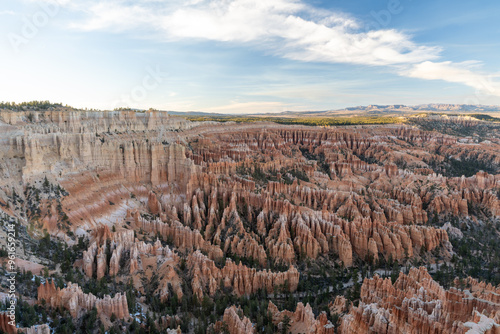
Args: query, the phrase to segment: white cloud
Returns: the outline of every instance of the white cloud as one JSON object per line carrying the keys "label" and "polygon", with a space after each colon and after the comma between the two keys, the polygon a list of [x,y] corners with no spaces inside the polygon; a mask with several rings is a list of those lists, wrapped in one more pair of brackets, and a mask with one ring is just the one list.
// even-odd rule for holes
{"label": "white cloud", "polygon": [[90,15],[85,21],[72,23],[72,27],[78,29],[86,31],[100,30],[123,31],[130,30],[142,26],[147,26],[155,19],[155,15],[148,8],[137,5],[125,6],[117,2],[111,2],[101,2],[89,6],[88,11]]}
{"label": "white cloud", "polygon": [[362,24],[346,14],[330,12],[316,9],[297,0],[268,0],[264,1],[244,0],[150,1],[140,4],[115,0],[103,2],[81,0],[71,4],[80,3],[80,8],[90,15],[83,21],[74,23],[73,27],[85,30],[108,30],[117,31],[134,30],[139,27],[151,30],[165,39],[195,39],[243,43],[251,43],[270,50],[281,57],[303,61],[335,62],[374,65],[390,65],[423,61],[437,58],[440,49],[435,47],[417,46],[406,34],[393,30],[361,31]]}
{"label": "white cloud", "polygon": [[500,96],[500,85],[498,82],[494,82],[492,76],[481,74],[474,72],[470,69],[477,66],[477,62],[470,62],[454,63],[450,61],[436,62],[427,61],[415,65],[410,69],[401,74],[411,77],[429,80],[445,80],[449,82],[465,84],[466,85],[474,88],[481,93],[496,96]]}
{"label": "white cloud", "polygon": [[301,0],[268,0],[262,1],[246,0],[144,0],[140,2],[128,0],[110,0],[106,1],[90,0],[58,0],[64,2],[69,8],[80,10],[84,15],[83,21],[74,22],[72,27],[83,30],[102,30],[135,32],[145,30],[148,37],[154,36],[166,40],[195,39],[237,43],[244,43],[258,47],[281,57],[306,62],[346,63],[376,66],[385,66],[401,75],[428,80],[442,80],[459,83],[500,96],[497,83],[488,83],[487,76],[472,71],[471,62],[455,63],[444,61],[438,62],[441,48],[434,46],[417,45],[408,35],[393,29],[384,29],[363,31],[363,23],[343,13],[337,13],[312,7]]}

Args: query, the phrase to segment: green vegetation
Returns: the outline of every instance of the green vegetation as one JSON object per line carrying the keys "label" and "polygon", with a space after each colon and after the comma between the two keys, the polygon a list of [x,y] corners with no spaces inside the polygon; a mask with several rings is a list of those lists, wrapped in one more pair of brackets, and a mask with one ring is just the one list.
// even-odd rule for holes
{"label": "green vegetation", "polygon": [[500,118],[495,117],[485,114],[476,113],[472,114],[460,113],[447,113],[427,112],[423,112],[425,113],[420,113],[413,115],[416,119],[431,116],[438,116],[459,117],[469,117],[484,121],[493,122],[500,122]]}
{"label": "green vegetation", "polygon": [[[497,137],[498,131],[500,128],[500,118],[498,118],[483,114],[421,114],[420,117],[410,117],[407,119],[407,123],[415,125],[426,131],[434,131],[453,136],[468,137],[473,137],[476,141],[488,140]],[[469,120],[457,118],[453,119],[449,116],[456,116],[469,117],[473,119],[473,123]],[[444,115],[448,116],[448,118],[432,117],[427,116],[444,116]]]}
{"label": "green vegetation", "polygon": [[[18,103],[12,102],[0,102],[0,109],[6,109],[14,111],[33,110],[47,110],[50,108],[61,108],[63,107],[62,103],[52,103],[48,101],[34,101]],[[70,106],[65,106],[68,107]]]}
{"label": "green vegetation", "polygon": [[456,277],[462,279],[468,276],[496,285],[500,284],[500,249],[498,246],[498,236],[500,232],[500,222],[496,220],[485,218],[489,213],[480,208],[471,208],[476,216],[483,217],[477,223],[470,220],[452,216],[440,217],[440,225],[444,221],[449,221],[453,227],[457,228],[461,231],[463,235],[457,235],[449,232],[449,237],[455,253],[452,258],[449,264],[444,263],[436,272],[432,274],[434,279],[446,288],[450,287]]}
{"label": "green vegetation", "polygon": [[[306,173],[302,170],[296,169],[285,170],[283,167],[280,172],[283,176],[284,182],[287,184],[292,184],[294,178],[307,182],[311,181],[310,180]],[[287,177],[289,173],[293,177],[291,178]]]}
{"label": "green vegetation", "polygon": [[469,114],[471,115],[467,115],[467,116],[478,119],[479,120],[491,122],[500,122],[500,118],[491,116],[490,115],[482,114]]}
{"label": "green vegetation", "polygon": [[290,328],[290,324],[291,320],[289,316],[287,315],[286,314],[283,318],[281,332],[283,334],[288,334],[288,332]]}
{"label": "green vegetation", "polygon": [[302,148],[299,148],[302,154],[306,159],[311,160],[316,160],[318,164],[319,170],[324,173],[331,177],[330,166],[326,162],[324,153],[322,152],[317,155],[316,155],[312,153],[306,148],[300,147]]}
{"label": "green vegetation", "polygon": [[472,158],[460,160],[455,159],[446,157],[442,162],[437,161],[433,160],[426,161],[430,168],[435,172],[447,177],[460,177],[463,175],[469,177],[474,175],[480,171],[484,171],[494,175],[498,171],[498,167],[476,158]]}
{"label": "green vegetation", "polygon": [[58,227],[65,230],[71,238],[74,238],[73,232],[70,231],[69,224],[69,218],[63,209],[62,202],[63,198],[68,195],[68,192],[58,184],[51,184],[47,178],[45,177],[41,185],[32,185],[28,183],[24,191],[24,196],[26,200],[27,208],[27,216],[31,223],[32,223],[38,227],[42,226],[40,221],[39,221],[41,213],[41,200],[46,200],[46,203],[50,203],[56,206],[57,212],[60,219],[58,223]]}
{"label": "green vegetation", "polygon": [[296,117],[292,118],[278,117],[237,116],[187,116],[186,119],[193,121],[205,121],[228,122],[246,123],[257,122],[273,122],[281,124],[296,125],[319,126],[334,126],[357,125],[393,124],[402,123],[405,121],[405,117],[377,116],[365,116],[343,117]]}

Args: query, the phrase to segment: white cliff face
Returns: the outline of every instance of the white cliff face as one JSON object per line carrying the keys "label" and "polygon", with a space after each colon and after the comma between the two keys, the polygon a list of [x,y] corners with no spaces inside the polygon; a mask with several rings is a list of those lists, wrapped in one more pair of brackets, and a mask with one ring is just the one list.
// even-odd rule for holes
{"label": "white cliff face", "polygon": [[171,117],[168,112],[158,111],[137,112],[133,111],[77,111],[55,110],[53,111],[26,111],[20,112],[0,111],[0,121],[15,126],[22,126],[29,133],[38,133],[43,134],[60,132],[63,133],[114,133],[132,131],[137,132],[167,130],[185,130],[191,128],[194,124],[179,117]]}
{"label": "white cliff face", "polygon": [[481,334],[494,333],[500,330],[500,324],[496,323],[495,320],[488,317],[483,314],[478,313],[480,312],[475,311],[475,318],[479,318],[478,322],[470,321],[466,322],[463,326],[470,328],[465,334]]}
{"label": "white cliff face", "polygon": [[[127,176],[150,172],[168,162],[162,156],[176,153],[166,148],[173,138],[172,132],[192,128],[194,124],[181,118],[169,116],[167,112],[151,111],[143,113],[128,111],[98,112],[58,111],[36,112],[8,112],[2,111],[0,115],[1,128],[0,141],[9,145],[2,148],[2,155],[9,153],[25,160],[22,164],[23,180],[27,181],[47,172],[57,175],[89,169],[107,169],[120,172]],[[137,161],[133,158],[148,156],[154,162]],[[160,180],[159,175],[152,174],[151,178],[153,182]],[[33,117],[33,121],[26,120],[28,113]],[[146,169],[140,172],[131,172],[132,169]],[[171,180],[176,176],[171,175]]]}
{"label": "white cliff face", "polygon": [[186,157],[185,147],[176,143],[177,131],[193,128],[194,124],[181,118],[169,116],[166,112],[151,111],[140,113],[128,111],[104,112],[49,111],[45,112],[4,112],[0,113],[0,185],[0,202],[5,204],[12,200],[13,190],[18,194],[22,194],[28,185],[40,188],[46,177],[52,185],[57,185],[66,191],[65,196],[54,201],[54,195],[41,195],[41,203],[32,203],[41,209],[43,227],[51,233],[57,234],[57,225],[65,214],[74,231],[78,230],[80,235],[100,224],[112,225],[125,217],[127,210],[138,208],[142,203],[131,198],[132,192],[139,196],[147,188],[173,188],[176,193],[184,191],[192,172],[197,170],[192,160]]}

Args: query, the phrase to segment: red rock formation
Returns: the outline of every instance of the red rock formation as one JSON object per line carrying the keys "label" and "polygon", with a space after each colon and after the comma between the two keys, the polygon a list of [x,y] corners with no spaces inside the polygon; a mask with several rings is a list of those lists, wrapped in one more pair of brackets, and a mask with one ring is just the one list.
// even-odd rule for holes
{"label": "red rock formation", "polygon": [[136,226],[144,231],[152,233],[154,235],[160,234],[165,239],[171,239],[176,247],[183,250],[192,249],[200,249],[208,253],[212,259],[217,259],[222,257],[223,253],[219,246],[212,245],[210,242],[206,241],[198,230],[193,230],[177,221],[173,221],[172,223],[164,222],[158,219],[153,221],[149,221],[141,217],[136,213],[134,217]]}
{"label": "red rock formation", "polygon": [[98,280],[102,278],[105,274],[107,269],[107,261],[106,256],[107,258],[106,251],[106,244],[104,244],[98,248],[97,257],[97,278]]}
{"label": "red rock formation", "polygon": [[233,192],[228,206],[224,210],[219,224],[218,222],[213,237],[213,241],[216,245],[220,245],[222,239],[226,239],[224,244],[225,246],[223,250],[226,254],[229,250],[233,254],[243,257],[257,260],[260,264],[265,265],[267,258],[264,247],[257,242],[252,235],[245,230],[242,220],[237,209],[237,193]]}
{"label": "red rock formation", "polygon": [[159,214],[162,211],[160,202],[158,200],[156,196],[153,192],[150,192],[148,196],[148,208],[151,213],[157,215],[155,214]]}
{"label": "red rock formation", "polygon": [[32,327],[26,328],[21,328],[17,329],[22,333],[29,334],[49,334],[51,333],[50,328],[47,324],[44,324],[40,325],[33,325]]}
{"label": "red rock formation", "polygon": [[96,307],[98,312],[110,317],[114,314],[119,319],[124,319],[129,318],[129,314],[126,296],[119,293],[112,298],[108,295],[106,295],[101,299],[96,297],[92,294],[84,294],[80,287],[75,284],[69,283],[65,289],[56,288],[53,281],[49,282],[48,281],[44,284],[41,284],[38,288],[38,302],[45,300],[46,304],[52,308],[61,307],[65,308],[69,310],[73,318],[77,318],[84,312]]}
{"label": "red rock formation", "polygon": [[340,333],[365,333],[369,332],[386,333],[405,333],[418,331],[431,333],[466,333],[471,328],[482,328],[482,333],[497,333],[500,329],[498,322],[500,318],[500,299],[497,293],[500,289],[490,286],[483,290],[486,285],[470,279],[463,283],[472,287],[472,291],[453,288],[446,290],[433,280],[424,267],[417,269],[413,267],[407,275],[400,273],[399,277],[393,285],[390,279],[382,279],[377,276],[371,279],[365,279],[361,288],[361,301],[359,307],[351,307],[350,313],[341,319]]}
{"label": "red rock formation", "polygon": [[[353,252],[363,259],[371,258],[376,261],[379,257],[402,259],[407,256],[412,257],[416,249],[418,255],[423,245],[427,251],[439,247],[449,248],[447,236],[444,231],[420,226],[399,226],[389,221],[396,220],[399,224],[414,223],[423,223],[427,221],[427,215],[422,209],[422,202],[415,193],[398,191],[394,192],[394,196],[409,204],[404,205],[394,200],[380,199],[377,203],[367,204],[361,196],[354,194],[342,197],[339,192],[327,192],[310,188],[296,184],[290,186],[280,183],[268,182],[269,192],[267,197],[255,197],[250,193],[244,202],[251,203],[250,207],[263,207],[261,213],[251,218],[257,220],[257,231],[259,235],[266,236],[266,247],[274,260],[290,263],[296,258],[295,253],[314,258],[321,254],[325,254],[332,250],[338,253],[345,265],[351,265]],[[219,243],[222,231],[228,228],[227,221],[233,222],[230,229],[246,234],[235,209],[242,196],[236,186],[232,186],[230,206],[225,209],[221,223],[214,224],[214,218],[207,226],[207,231],[218,224],[214,242]],[[282,193],[293,196],[292,201],[304,203],[316,209],[319,203],[324,203],[321,215],[316,211],[309,211],[303,207],[298,207],[286,201],[275,200],[273,197]],[[339,218],[340,214],[355,222],[354,229]],[[337,217],[325,212],[329,207],[337,211]],[[273,217],[273,213],[281,216],[279,224]],[[216,211],[211,204],[210,216],[214,217]],[[331,229],[330,224],[341,227],[341,230]],[[223,183],[217,185],[219,192],[225,187]],[[206,190],[209,185],[199,185]],[[290,251],[292,241],[294,252]],[[268,233],[267,229],[269,226],[273,227]],[[282,221],[286,221],[286,225],[282,225]],[[227,192],[223,191],[223,198]],[[288,231],[282,230],[286,226]],[[373,209],[370,205],[376,205]],[[291,234],[292,229],[295,233]]]}
{"label": "red rock formation", "polygon": [[336,296],[335,300],[334,302],[329,304],[330,313],[333,314],[341,314],[347,311],[347,302],[346,298],[340,295],[341,296]]}
{"label": "red rock formation", "polygon": [[250,321],[247,317],[243,316],[240,317],[239,313],[242,314],[241,308],[237,308],[234,306],[229,307],[231,308],[226,308],[223,317],[223,322],[226,323],[230,334],[244,334],[255,333],[255,329]]}
{"label": "red rock formation", "polygon": [[281,287],[286,288],[290,291],[295,291],[298,285],[299,275],[298,271],[292,266],[287,272],[273,272],[265,270],[261,271],[245,266],[241,264],[237,265],[231,260],[227,258],[225,266],[221,269],[217,268],[214,262],[200,252],[196,251],[188,257],[188,265],[192,278],[191,285],[194,292],[201,298],[207,290],[209,295],[213,296],[221,284],[226,288],[231,288],[237,296],[254,294],[260,289],[266,290],[269,293],[273,292],[275,288]]}
{"label": "red rock formation", "polygon": [[159,283],[158,288],[156,292],[159,293],[160,298],[163,302],[170,298],[170,291],[169,286],[171,286],[173,292],[177,297],[180,300],[183,296],[181,280],[175,269],[177,265],[178,259],[173,256],[167,256],[167,260],[160,265],[158,269]]}
{"label": "red rock formation", "polygon": [[384,166],[385,167],[385,171],[388,177],[393,177],[398,175],[398,169],[396,165],[392,164],[389,164]]}
{"label": "red rock formation", "polygon": [[12,334],[16,333],[35,334],[50,334],[50,327],[46,324],[38,325],[34,325],[28,328],[16,328],[16,326],[8,323],[12,321],[7,313],[0,313],[0,331],[3,333]]}
{"label": "red rock formation", "polygon": [[292,264],[295,260],[295,253],[290,234],[287,225],[286,218],[283,217],[277,221],[274,226],[269,232],[268,238],[267,236],[266,241],[266,245],[270,255],[275,261],[280,262],[287,264]]}
{"label": "red rock formation", "polygon": [[[0,331],[1,331],[8,334],[12,334],[17,332],[16,326],[8,323],[12,321],[12,320],[9,315],[10,314],[4,313],[0,313]],[[14,318],[14,322],[15,324],[15,320]]]}
{"label": "red rock formation", "polygon": [[327,319],[326,313],[322,312],[317,319],[315,317],[309,303],[305,306],[300,301],[297,305],[295,312],[291,312],[286,310],[280,312],[276,306],[270,301],[267,310],[271,313],[274,324],[279,326],[286,314],[290,319],[290,327],[289,331],[292,333],[319,334],[331,334],[335,333],[334,325]]}
{"label": "red rock formation", "polygon": [[161,329],[164,330],[168,330],[168,328],[172,328],[173,327],[178,326],[176,330],[167,331],[168,334],[172,333],[173,334],[182,334],[182,333],[180,329],[180,326],[176,325],[179,324],[181,321],[180,317],[176,315],[175,316],[165,315],[167,316],[163,316],[158,320],[156,322],[157,326]]}

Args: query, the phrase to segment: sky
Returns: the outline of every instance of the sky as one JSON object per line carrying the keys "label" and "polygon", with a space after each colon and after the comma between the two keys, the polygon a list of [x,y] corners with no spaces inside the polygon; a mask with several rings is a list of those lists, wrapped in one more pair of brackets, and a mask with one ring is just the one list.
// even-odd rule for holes
{"label": "sky", "polygon": [[500,105],[500,27],[500,2],[493,0],[464,1],[448,0],[250,0],[10,0],[0,2],[0,101],[18,102],[36,100],[48,100],[82,108],[112,109],[122,107],[184,111],[198,111],[222,113],[261,113],[291,111],[328,110],[371,104],[408,104],[442,103]]}

